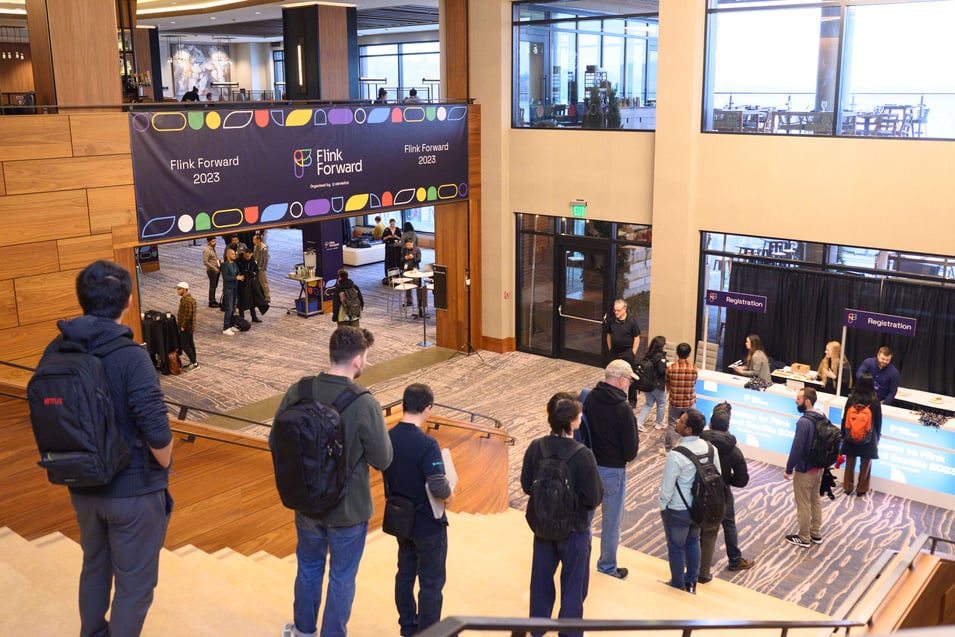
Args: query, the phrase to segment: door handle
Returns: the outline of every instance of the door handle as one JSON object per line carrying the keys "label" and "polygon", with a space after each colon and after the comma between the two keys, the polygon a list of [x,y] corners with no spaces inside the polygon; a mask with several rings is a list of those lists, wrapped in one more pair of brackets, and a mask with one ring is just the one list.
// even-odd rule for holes
{"label": "door handle", "polygon": [[[568,318],[581,321],[590,322],[596,324],[601,325],[605,322],[592,319],[564,314],[562,310],[562,305],[559,305],[558,310],[558,315],[564,318]],[[603,318],[606,319],[606,313]]]}

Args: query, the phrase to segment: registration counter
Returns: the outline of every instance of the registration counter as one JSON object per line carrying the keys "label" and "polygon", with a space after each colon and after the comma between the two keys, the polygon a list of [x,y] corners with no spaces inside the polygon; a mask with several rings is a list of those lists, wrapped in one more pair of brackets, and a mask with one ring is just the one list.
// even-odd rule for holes
{"label": "registration counter", "polygon": [[[918,413],[891,406],[883,406],[882,438],[879,447],[880,458],[872,463],[872,488],[877,491],[955,510],[955,424],[951,419],[939,428],[921,425]],[[731,431],[737,438],[747,457],[781,467],[785,466],[799,414],[795,402],[797,388],[775,383],[764,391],[747,390],[744,385],[748,379],[730,374],[701,370],[696,386],[697,407],[708,419],[714,405],[725,400],[733,405]],[[816,407],[838,425],[841,421],[846,398],[819,392]]]}

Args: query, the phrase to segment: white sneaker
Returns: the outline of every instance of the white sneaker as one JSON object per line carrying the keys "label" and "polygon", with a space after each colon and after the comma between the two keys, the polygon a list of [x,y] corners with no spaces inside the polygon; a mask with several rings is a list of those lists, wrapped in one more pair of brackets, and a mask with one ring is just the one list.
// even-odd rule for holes
{"label": "white sneaker", "polygon": [[290,622],[285,625],[282,630],[280,637],[312,637],[317,636],[317,632],[311,635],[307,635],[298,631],[295,627],[294,622]]}
{"label": "white sneaker", "polygon": [[655,430],[663,430],[667,428],[667,425],[665,424],[656,423],[654,427]]}
{"label": "white sneaker", "polygon": [[648,430],[646,426],[642,424],[638,424],[637,428],[639,432],[644,433],[648,432]]}
{"label": "white sneaker", "polygon": [[224,335],[228,335],[230,336],[235,335],[235,331],[231,328],[227,328],[222,331],[223,336]]}

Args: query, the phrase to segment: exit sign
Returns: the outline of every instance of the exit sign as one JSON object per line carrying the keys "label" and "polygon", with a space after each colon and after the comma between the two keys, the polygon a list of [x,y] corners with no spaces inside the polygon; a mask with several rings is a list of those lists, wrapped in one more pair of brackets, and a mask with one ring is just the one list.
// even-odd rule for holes
{"label": "exit sign", "polygon": [[571,201],[570,205],[573,217],[585,217],[587,209],[587,202],[582,200]]}

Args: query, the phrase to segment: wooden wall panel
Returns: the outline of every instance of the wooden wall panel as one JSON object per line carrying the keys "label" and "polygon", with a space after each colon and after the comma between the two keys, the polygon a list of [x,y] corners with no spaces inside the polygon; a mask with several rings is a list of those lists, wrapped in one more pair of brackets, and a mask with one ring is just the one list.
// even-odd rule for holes
{"label": "wooden wall panel", "polygon": [[436,343],[442,347],[457,349],[467,345],[467,324],[468,308],[467,289],[464,284],[468,267],[468,201],[443,204],[435,207],[435,263],[447,266],[447,310],[436,310]]}
{"label": "wooden wall panel", "polygon": [[72,270],[15,279],[15,293],[19,323],[23,325],[72,317],[82,314],[75,292],[75,283],[78,271]]}
{"label": "wooden wall panel", "polygon": [[47,321],[31,325],[22,325],[13,328],[0,330],[0,359],[9,361],[37,357],[42,353],[45,348],[59,333],[55,321]]}
{"label": "wooden wall panel", "polygon": [[75,269],[82,269],[94,261],[101,259],[113,260],[112,234],[101,234],[57,241],[57,248],[59,256],[60,268],[64,270]]}
{"label": "wooden wall panel", "polygon": [[0,217],[0,236],[4,237],[6,246],[86,235],[90,234],[86,194],[81,190],[31,194],[27,195],[9,195],[0,200],[0,208],[4,211]]}
{"label": "wooden wall panel", "polygon": [[342,100],[349,100],[348,58],[347,9],[339,6],[318,5],[318,13],[319,57],[321,85],[321,99]]}
{"label": "wooden wall panel", "polygon": [[88,189],[89,220],[91,232],[96,233],[108,232],[113,228],[119,226],[133,226],[137,223],[134,185],[101,188]]}
{"label": "wooden wall panel", "polygon": [[108,155],[104,156],[10,162],[5,162],[5,179],[8,193],[12,194],[44,192],[82,188],[112,186],[133,183],[131,157],[128,155]]}
{"label": "wooden wall panel", "polygon": [[443,77],[443,91],[442,96],[449,99],[467,99],[469,95],[469,76],[468,71],[469,57],[468,0],[444,0],[442,7],[441,49],[442,53]]}
{"label": "wooden wall panel", "polygon": [[[18,326],[17,320],[16,305],[14,295],[14,284],[12,279],[0,280],[0,330],[11,328]],[[0,331],[0,339],[4,332]]]}
{"label": "wooden wall panel", "polygon": [[6,192],[4,176],[3,165],[0,161],[0,195],[6,195]]}
{"label": "wooden wall panel", "polygon": [[114,251],[112,256],[112,260],[126,269],[133,276],[133,291],[131,297],[130,306],[129,310],[123,319],[123,323],[130,327],[133,332],[133,339],[137,342],[143,342],[142,335],[142,329],[140,317],[142,311],[139,302],[139,295],[137,286],[135,252],[133,248],[116,248],[121,240],[114,231],[113,238]]}
{"label": "wooden wall panel", "polygon": [[114,0],[86,0],[79,2],[72,0],[46,0],[50,41],[55,79],[56,105],[91,105],[120,104],[122,100],[120,76],[118,67],[116,5]]}
{"label": "wooden wall panel", "polygon": [[47,17],[47,8],[45,0],[26,0],[27,20],[31,49],[32,67],[37,105],[49,105],[55,103],[52,54],[48,34]]}
{"label": "wooden wall panel", "polygon": [[20,160],[70,157],[71,150],[69,118],[65,116],[47,115],[22,115],[15,117],[0,117],[0,160],[6,162]]}
{"label": "wooden wall panel", "polygon": [[13,279],[17,277],[55,272],[60,269],[57,254],[56,241],[50,241],[23,244],[9,245],[0,251],[0,279]]}
{"label": "wooden wall panel", "polygon": [[128,116],[124,113],[98,115],[94,114],[82,115],[73,115],[69,117],[74,156],[105,155],[131,153],[128,125]]}

